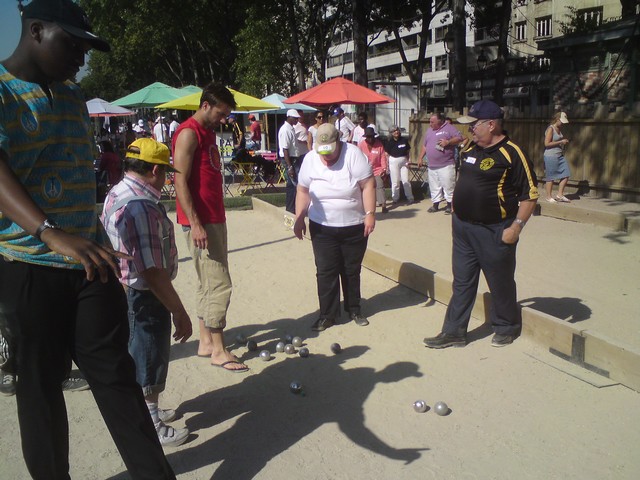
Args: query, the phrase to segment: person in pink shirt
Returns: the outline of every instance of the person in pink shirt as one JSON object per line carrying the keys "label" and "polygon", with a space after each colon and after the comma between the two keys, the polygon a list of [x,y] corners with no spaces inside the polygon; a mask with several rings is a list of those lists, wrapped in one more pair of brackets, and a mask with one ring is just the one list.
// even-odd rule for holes
{"label": "person in pink shirt", "polygon": [[387,213],[386,200],[384,188],[384,177],[389,173],[388,164],[388,156],[381,140],[377,138],[374,128],[370,127],[365,127],[364,139],[359,142],[358,147],[366,156],[372,168],[376,184],[376,203],[382,207],[381,210],[382,213]]}

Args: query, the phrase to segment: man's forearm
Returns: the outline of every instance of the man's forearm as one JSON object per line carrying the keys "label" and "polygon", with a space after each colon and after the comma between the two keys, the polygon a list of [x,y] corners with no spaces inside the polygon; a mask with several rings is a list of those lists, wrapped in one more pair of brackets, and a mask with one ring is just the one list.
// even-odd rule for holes
{"label": "man's forearm", "polygon": [[162,304],[174,315],[186,314],[185,309],[175,289],[172,284],[169,274],[165,269],[153,267],[141,273],[142,277],[149,287],[151,291]]}

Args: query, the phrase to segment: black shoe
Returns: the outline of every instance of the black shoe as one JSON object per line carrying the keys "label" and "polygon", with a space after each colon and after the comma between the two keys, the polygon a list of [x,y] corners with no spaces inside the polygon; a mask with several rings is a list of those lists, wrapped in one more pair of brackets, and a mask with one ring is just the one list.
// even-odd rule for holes
{"label": "black shoe", "polygon": [[385,214],[388,213],[388,208],[386,206],[382,206],[381,211],[381,213]]}
{"label": "black shoe", "polygon": [[15,375],[3,372],[0,372],[0,394],[4,396],[12,396],[16,394]]}
{"label": "black shoe", "polygon": [[311,327],[312,331],[323,331],[330,327],[334,325],[334,321],[333,319],[325,318],[319,318],[316,322],[315,321]]}
{"label": "black shoe", "polygon": [[359,313],[353,313],[351,314],[350,315],[350,319],[354,321],[358,326],[365,326],[369,325],[369,322],[367,318],[363,316]]}
{"label": "black shoe", "polygon": [[70,377],[62,382],[62,390],[65,391],[74,392],[88,390],[90,387],[88,383],[84,378],[78,377]]}
{"label": "black shoe", "polygon": [[434,204],[426,211],[429,213],[434,213],[439,211],[438,204]]}
{"label": "black shoe", "polygon": [[512,335],[495,334],[492,339],[491,345],[494,347],[502,347],[513,343],[513,342],[517,337],[513,335]]}
{"label": "black shoe", "polygon": [[451,205],[452,204],[448,203],[444,210],[444,212],[446,215],[450,215],[452,212]]}
{"label": "black shoe", "polygon": [[443,333],[439,333],[436,337],[429,338],[425,338],[424,341],[425,346],[429,348],[439,349],[453,346],[456,347],[462,347],[466,346],[466,336],[462,335],[462,336],[451,335]]}

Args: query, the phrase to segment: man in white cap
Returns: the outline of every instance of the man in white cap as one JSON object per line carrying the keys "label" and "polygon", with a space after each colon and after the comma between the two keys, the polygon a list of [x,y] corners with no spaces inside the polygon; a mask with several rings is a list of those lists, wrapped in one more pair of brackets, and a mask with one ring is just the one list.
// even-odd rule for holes
{"label": "man in white cap", "polygon": [[278,131],[278,141],[279,155],[285,172],[286,184],[286,211],[290,213],[295,213],[295,202],[296,196],[297,178],[302,161],[300,154],[294,126],[299,122],[300,114],[294,109],[288,109],[285,121]]}

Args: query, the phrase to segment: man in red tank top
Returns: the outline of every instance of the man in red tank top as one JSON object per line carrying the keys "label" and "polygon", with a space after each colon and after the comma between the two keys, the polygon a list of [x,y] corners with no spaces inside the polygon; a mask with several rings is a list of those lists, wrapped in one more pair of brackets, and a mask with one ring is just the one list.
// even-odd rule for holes
{"label": "man in red tank top", "polygon": [[200,338],[197,356],[210,357],[211,364],[232,372],[245,372],[249,369],[225,348],[223,333],[226,323],[226,317],[232,291],[232,284],[228,268],[226,219],[223,201],[222,173],[223,167],[216,142],[215,129],[226,122],[229,114],[236,105],[233,95],[226,87],[218,84],[210,84],[203,89],[199,108],[194,115],[180,125],[173,136],[173,151],[174,165],[178,171],[175,175],[177,221],[185,233],[198,278],[197,301],[197,314],[199,321]]}

